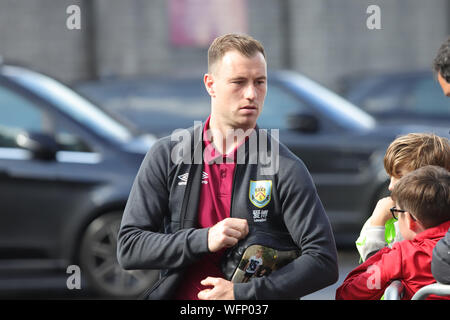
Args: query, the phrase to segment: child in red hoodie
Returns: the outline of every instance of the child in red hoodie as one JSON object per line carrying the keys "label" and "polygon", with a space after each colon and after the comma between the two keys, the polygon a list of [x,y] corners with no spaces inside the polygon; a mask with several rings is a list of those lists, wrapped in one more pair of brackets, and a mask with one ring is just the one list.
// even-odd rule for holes
{"label": "child in red hoodie", "polygon": [[[450,173],[441,167],[433,166],[425,166],[409,173],[400,179],[394,187],[391,196],[396,205],[391,210],[393,217],[398,219],[400,232],[405,240],[395,243],[392,248],[385,247],[379,251],[350,273],[336,292],[336,299],[380,299],[383,295],[384,291],[393,280],[400,280],[404,286],[404,293],[402,299],[409,300],[422,287],[436,282],[431,273],[432,251],[437,242],[446,234],[450,226]],[[429,299],[438,298],[430,295]]]}

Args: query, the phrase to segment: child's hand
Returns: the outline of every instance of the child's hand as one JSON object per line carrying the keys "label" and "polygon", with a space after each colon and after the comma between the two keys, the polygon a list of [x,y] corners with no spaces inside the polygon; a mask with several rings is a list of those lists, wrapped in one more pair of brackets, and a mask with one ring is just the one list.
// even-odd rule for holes
{"label": "child's hand", "polygon": [[393,217],[389,209],[396,205],[395,204],[391,197],[386,197],[379,200],[370,218],[370,225],[373,226],[382,226],[384,227],[386,222]]}

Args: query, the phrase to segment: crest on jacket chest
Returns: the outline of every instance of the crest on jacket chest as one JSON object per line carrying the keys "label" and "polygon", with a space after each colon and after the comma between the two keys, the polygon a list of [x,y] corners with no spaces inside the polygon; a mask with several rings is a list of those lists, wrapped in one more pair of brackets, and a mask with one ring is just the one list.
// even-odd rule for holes
{"label": "crest on jacket chest", "polygon": [[264,222],[267,220],[268,210],[264,208],[269,204],[271,200],[272,186],[272,180],[251,180],[249,188],[249,199],[252,204],[259,209],[253,209],[252,215],[254,222]]}

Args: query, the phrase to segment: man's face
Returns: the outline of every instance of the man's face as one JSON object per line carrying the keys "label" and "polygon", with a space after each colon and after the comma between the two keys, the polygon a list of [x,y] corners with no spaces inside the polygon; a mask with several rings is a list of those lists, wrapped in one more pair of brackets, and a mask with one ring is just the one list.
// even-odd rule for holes
{"label": "man's face", "polygon": [[257,118],[262,110],[267,89],[267,68],[264,56],[259,52],[249,58],[236,51],[228,51],[220,61],[216,62],[209,74],[206,74],[204,78],[205,85],[212,98],[212,108],[211,117],[225,127],[247,129],[254,128]]}
{"label": "man's face", "polygon": [[438,81],[442,89],[444,94],[448,97],[450,97],[450,83],[449,83],[442,77],[440,73],[438,73]]}

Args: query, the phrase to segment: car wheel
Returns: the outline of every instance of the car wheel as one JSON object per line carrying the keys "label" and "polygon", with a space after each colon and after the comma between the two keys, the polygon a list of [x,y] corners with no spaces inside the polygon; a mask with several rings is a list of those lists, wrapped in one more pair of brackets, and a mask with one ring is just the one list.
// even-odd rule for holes
{"label": "car wheel", "polygon": [[107,297],[128,298],[136,297],[158,280],[159,272],[156,270],[133,270],[129,271],[122,269],[117,260],[116,254],[117,244],[117,238],[121,220],[122,212],[113,212],[101,216],[92,221],[86,229],[81,242],[80,259],[82,275],[86,276],[90,286],[98,293]]}

